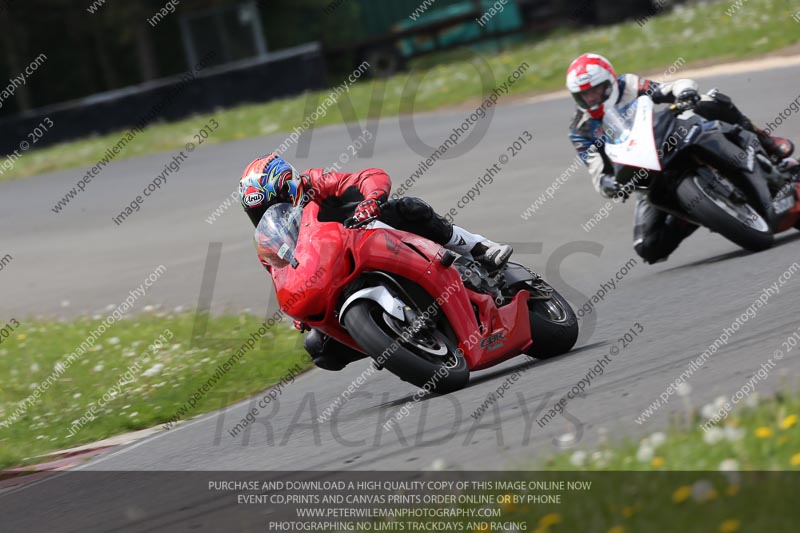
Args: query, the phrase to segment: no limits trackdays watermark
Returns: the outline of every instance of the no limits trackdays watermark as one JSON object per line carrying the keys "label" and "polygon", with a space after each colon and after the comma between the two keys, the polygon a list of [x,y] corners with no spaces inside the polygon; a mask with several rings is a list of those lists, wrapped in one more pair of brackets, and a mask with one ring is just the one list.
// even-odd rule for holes
{"label": "no limits trackdays watermark", "polygon": [[[512,438],[524,446],[530,445],[538,419],[545,410],[553,392],[535,393],[520,390],[513,396],[506,396],[504,415],[496,402],[478,421],[470,417],[464,405],[457,395],[448,394],[436,397],[435,414],[428,402],[419,402],[418,414],[413,424],[392,423],[397,414],[395,394],[388,391],[375,393],[358,389],[349,399],[359,399],[359,405],[368,402],[375,408],[352,413],[339,409],[320,423],[320,401],[316,391],[307,391],[289,410],[283,405],[279,393],[275,398],[257,397],[250,400],[247,410],[249,417],[244,425],[241,419],[231,429],[242,447],[253,446],[285,447],[300,444],[321,448],[332,443],[323,442],[323,430],[327,442],[329,436],[336,443],[349,448],[378,447],[392,443],[405,447],[435,446],[456,440],[463,436],[462,446],[469,446],[475,442],[476,436],[483,440],[487,432],[494,434],[498,446],[509,445]],[[571,435],[570,446],[582,437],[584,424],[565,409],[561,416],[564,421],[563,433]],[[219,445],[222,441],[227,410],[218,411],[213,445]],[[358,435],[350,428],[353,424],[362,429],[368,427],[373,428]],[[553,446],[566,447],[566,439],[552,439]],[[225,395],[220,402],[223,407],[231,399]],[[259,401],[271,410],[265,411],[258,408]],[[391,440],[386,437],[391,433],[395,436]],[[507,413],[514,413],[510,419]]]}

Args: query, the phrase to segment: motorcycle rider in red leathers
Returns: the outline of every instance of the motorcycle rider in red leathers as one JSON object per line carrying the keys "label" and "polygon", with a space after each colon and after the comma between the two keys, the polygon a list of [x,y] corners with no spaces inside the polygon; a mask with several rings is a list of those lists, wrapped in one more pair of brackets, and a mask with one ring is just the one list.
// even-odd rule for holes
{"label": "motorcycle rider in red leathers", "polygon": [[[730,98],[714,90],[704,95],[698,95],[698,84],[692,79],[680,79],[670,83],[662,84],[629,73],[617,76],[611,63],[603,56],[587,53],[573,60],[567,71],[566,85],[576,101],[577,111],[570,127],[570,139],[589,171],[595,189],[609,198],[619,195],[626,199],[629,193],[616,182],[610,160],[605,154],[602,122],[605,107],[632,102],[640,96],[648,94],[656,104],[691,101],[697,114],[708,120],[719,120],[740,126],[744,129],[756,133],[763,147],[776,163],[789,165],[796,163],[788,158],[794,152],[794,145],[790,140],[773,136],[753,124],[733,103]],[[634,249],[648,264],[663,261],[698,227],[654,207],[645,195],[638,195],[635,208]]]}
{"label": "motorcycle rider in red leathers", "polygon": [[[470,256],[490,271],[496,271],[507,262],[513,251],[509,245],[494,242],[450,223],[419,198],[410,197],[388,200],[392,182],[384,170],[372,168],[353,173],[330,172],[320,168],[311,168],[300,174],[285,160],[273,153],[265,157],[257,158],[246,167],[240,180],[239,191],[242,204],[253,225],[257,226],[263,215],[271,205],[281,202],[289,202],[295,205],[304,205],[310,201],[320,205],[319,221],[342,223],[351,218],[360,223],[376,219],[396,229],[417,234],[462,255]],[[312,328],[305,339],[305,347],[317,366],[329,370],[341,370],[349,363],[366,356]],[[295,326],[302,332],[309,326],[296,322]]]}

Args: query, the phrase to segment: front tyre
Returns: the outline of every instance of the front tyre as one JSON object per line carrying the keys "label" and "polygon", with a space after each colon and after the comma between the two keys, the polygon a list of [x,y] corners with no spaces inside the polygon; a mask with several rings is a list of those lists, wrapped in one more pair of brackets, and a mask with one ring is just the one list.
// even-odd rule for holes
{"label": "front tyre", "polygon": [[718,180],[712,181],[693,175],[683,180],[678,187],[677,195],[682,206],[693,219],[747,250],[757,252],[770,248],[774,240],[773,234],[767,222],[746,200],[742,194],[726,181]]}
{"label": "front tyre", "polygon": [[533,299],[528,301],[531,333],[533,343],[530,349],[524,352],[528,355],[540,359],[544,359],[564,354],[570,351],[577,341],[579,330],[577,319],[575,314],[568,302],[553,288],[551,297],[547,299]]}
{"label": "front tyre", "polygon": [[356,301],[347,312],[344,321],[348,331],[361,348],[379,364],[403,380],[418,387],[442,394],[452,392],[463,388],[469,380],[469,369],[462,353],[440,330],[411,332],[406,322],[400,321],[385,312],[378,304],[371,300]]}

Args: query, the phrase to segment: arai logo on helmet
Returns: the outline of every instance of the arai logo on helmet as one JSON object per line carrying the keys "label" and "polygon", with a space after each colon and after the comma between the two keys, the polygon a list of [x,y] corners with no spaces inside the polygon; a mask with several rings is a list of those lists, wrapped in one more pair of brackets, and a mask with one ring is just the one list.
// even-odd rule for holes
{"label": "arai logo on helmet", "polygon": [[259,204],[263,201],[264,197],[263,192],[250,192],[244,196],[244,202],[246,206],[251,207]]}

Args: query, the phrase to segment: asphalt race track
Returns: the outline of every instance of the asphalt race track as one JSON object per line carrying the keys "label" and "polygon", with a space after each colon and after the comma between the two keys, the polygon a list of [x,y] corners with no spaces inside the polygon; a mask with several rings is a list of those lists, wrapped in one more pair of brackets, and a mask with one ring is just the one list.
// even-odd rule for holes
{"label": "asphalt race track", "polygon": [[[772,249],[752,255],[706,230],[698,230],[664,264],[635,264],[582,322],[582,334],[573,353],[532,366],[476,421],[470,414],[523,363],[523,357],[474,375],[468,388],[448,396],[428,398],[412,407],[409,415],[387,432],[382,427],[417,391],[385,371],[375,373],[330,422],[318,423],[316,419],[370,363],[363,360],[338,373],[315,370],[298,378],[237,438],[228,433],[262,395],[113,451],[84,466],[88,470],[413,470],[448,467],[469,469],[528,468],[559,449],[595,442],[600,434],[640,436],[665,427],[671,414],[685,412],[685,399],[675,396],[642,425],[634,420],[670,383],[800,257],[800,232],[781,233]],[[249,222],[236,205],[210,226],[205,220],[233,190],[244,164],[284,140],[284,135],[199,147],[165,185],[120,227],[111,221],[175,155],[167,153],[116,163],[101,174],[59,215],[51,207],[84,173],[78,169],[0,184],[0,223],[6,230],[2,249],[15,259],[0,272],[3,314],[61,316],[98,312],[123,300],[160,263],[167,271],[137,305],[196,306],[210,243],[223,243],[212,306],[214,310],[265,309],[271,285],[255,257]],[[541,102],[517,101],[498,107],[482,140],[467,154],[438,162],[410,190],[446,213],[526,129],[534,138],[456,218],[457,223],[494,239],[515,243],[517,259],[546,276],[578,309],[632,258],[632,202],[616,205],[610,216],[587,233],[580,227],[604,204],[581,167],[528,221],[520,215],[570,165],[575,154],[565,135],[572,113],[572,101],[562,98]],[[799,325],[800,275],[798,271],[691,379],[689,401],[696,406],[737,391]],[[799,95],[797,66],[760,72],[717,76],[701,80],[701,88],[721,87],[759,125],[771,120]],[[374,156],[349,162],[346,168],[383,166],[398,185],[416,169],[421,157],[405,143],[397,117],[380,120]],[[208,505],[208,492],[190,489],[160,501],[159,518],[141,522],[138,529],[177,528],[181,515],[213,522],[233,510],[223,505]],[[352,142],[344,125],[315,130],[308,158],[293,159],[296,167],[329,166]],[[475,105],[456,110],[415,116],[416,129],[430,145],[440,145]],[[622,349],[580,397],[568,402],[565,413],[541,427],[535,420],[579,382],[602,357],[618,346]],[[13,531],[51,482],[47,481],[0,497],[5,523]],[[757,390],[766,395],[798,373],[797,353],[789,353]],[[105,523],[114,504],[86,506],[86,524]],[[776,133],[800,140],[800,119],[794,113]],[[618,340],[638,322],[644,331],[623,349]],[[101,489],[111,494],[125,490],[112,476]],[[57,518],[56,506],[37,510],[43,520]],[[89,486],[80,499],[91,500],[100,489]]]}

